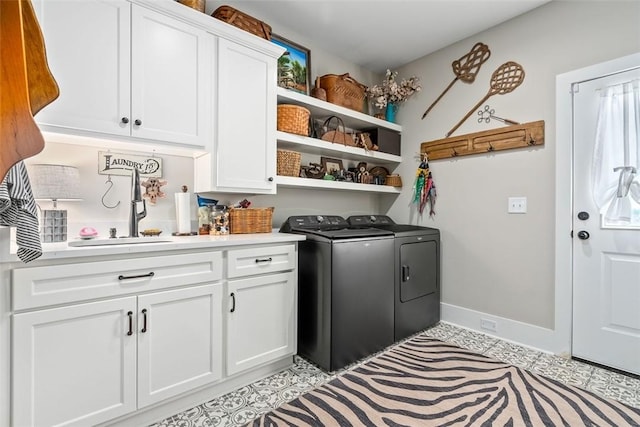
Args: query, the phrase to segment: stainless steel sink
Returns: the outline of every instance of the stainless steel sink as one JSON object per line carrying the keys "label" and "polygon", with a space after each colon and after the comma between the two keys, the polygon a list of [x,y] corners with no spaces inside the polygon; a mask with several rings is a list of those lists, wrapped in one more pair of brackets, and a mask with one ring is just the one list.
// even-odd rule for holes
{"label": "stainless steel sink", "polygon": [[168,242],[173,241],[169,238],[164,238],[156,236],[149,237],[127,237],[103,239],[82,239],[69,241],[67,246],[76,247],[92,246],[115,245],[131,244],[154,243]]}

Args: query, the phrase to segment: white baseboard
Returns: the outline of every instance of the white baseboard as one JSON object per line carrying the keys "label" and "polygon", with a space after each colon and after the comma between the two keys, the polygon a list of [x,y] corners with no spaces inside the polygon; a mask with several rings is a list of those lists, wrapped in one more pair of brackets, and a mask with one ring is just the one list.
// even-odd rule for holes
{"label": "white baseboard", "polygon": [[[519,344],[527,347],[546,352],[564,356],[568,355],[566,348],[561,348],[557,346],[558,341],[556,331],[525,323],[449,304],[441,303],[441,320],[448,323]],[[495,331],[485,329],[481,327],[483,320],[493,322],[496,326]]]}

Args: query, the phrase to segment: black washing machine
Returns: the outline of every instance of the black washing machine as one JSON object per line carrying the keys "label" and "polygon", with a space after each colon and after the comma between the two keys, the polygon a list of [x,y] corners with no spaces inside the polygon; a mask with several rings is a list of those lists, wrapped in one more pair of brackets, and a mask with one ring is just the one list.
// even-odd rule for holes
{"label": "black washing machine", "polygon": [[298,242],[298,353],[328,371],[337,370],[392,344],[394,339],[393,271],[394,236],[392,232],[373,227],[351,228],[344,218],[332,215],[290,216],[281,227],[279,232],[306,234],[306,240]]}
{"label": "black washing machine", "polygon": [[382,215],[351,216],[347,220],[352,227],[373,227],[393,232],[395,237],[394,270],[395,274],[394,287],[394,340],[398,341],[433,325],[440,320],[440,233],[438,229],[428,227],[400,224],[396,224],[390,217]]}

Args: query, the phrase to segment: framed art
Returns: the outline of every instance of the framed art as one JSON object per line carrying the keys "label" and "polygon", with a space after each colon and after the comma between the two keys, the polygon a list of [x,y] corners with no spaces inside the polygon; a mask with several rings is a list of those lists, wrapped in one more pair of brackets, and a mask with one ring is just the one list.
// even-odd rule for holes
{"label": "framed art", "polygon": [[333,172],[338,172],[344,169],[343,167],[342,160],[340,159],[336,159],[325,157],[321,157],[321,163],[323,168],[325,172],[329,174],[333,174]]}
{"label": "framed art", "polygon": [[278,86],[304,94],[309,96],[310,90],[311,71],[310,60],[310,50],[275,34],[272,34],[270,41],[288,50],[278,59]]}

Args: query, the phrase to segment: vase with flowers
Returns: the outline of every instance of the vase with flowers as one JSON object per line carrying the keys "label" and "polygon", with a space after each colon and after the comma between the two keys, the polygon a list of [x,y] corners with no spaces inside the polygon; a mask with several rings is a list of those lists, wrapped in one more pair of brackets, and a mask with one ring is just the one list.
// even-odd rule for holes
{"label": "vase with flowers", "polygon": [[406,102],[410,96],[422,89],[418,77],[414,76],[407,79],[403,78],[399,83],[396,79],[399,72],[387,69],[385,76],[381,85],[377,85],[367,88],[366,93],[367,97],[372,100],[375,106],[381,109],[385,109],[385,119],[391,122],[395,122],[395,115],[400,104]]}

